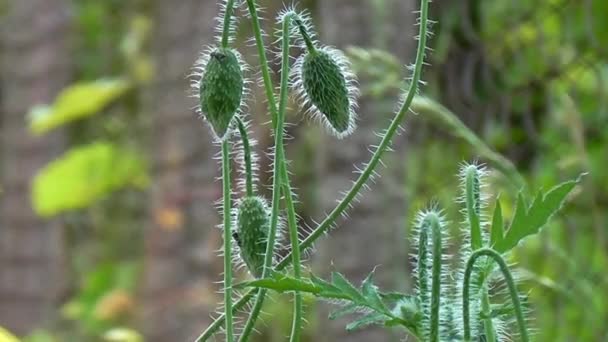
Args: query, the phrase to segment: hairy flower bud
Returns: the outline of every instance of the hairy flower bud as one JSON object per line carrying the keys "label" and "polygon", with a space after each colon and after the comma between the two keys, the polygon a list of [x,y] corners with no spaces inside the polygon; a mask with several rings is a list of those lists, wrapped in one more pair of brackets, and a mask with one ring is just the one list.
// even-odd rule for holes
{"label": "hairy flower bud", "polygon": [[294,85],[298,90],[304,106],[308,106],[313,115],[320,118],[334,135],[341,137],[348,136],[355,128],[355,116],[356,100],[358,93],[355,83],[354,75],[350,71],[349,63],[340,51],[325,47],[308,53],[299,59],[295,68],[297,78]]}
{"label": "hairy flower bud", "polygon": [[268,235],[270,227],[270,212],[267,205],[264,200],[258,197],[246,197],[240,201],[237,209],[236,218],[236,227],[237,231],[235,236],[240,250],[240,256],[252,275],[259,277],[262,275]]}
{"label": "hairy flower bud", "polygon": [[217,138],[224,140],[228,134],[232,120],[239,110],[242,102],[244,91],[243,65],[237,53],[231,49],[216,48],[206,55],[204,55],[198,63],[198,67],[201,71],[200,80],[196,85],[200,104],[200,111],[210,125]]}

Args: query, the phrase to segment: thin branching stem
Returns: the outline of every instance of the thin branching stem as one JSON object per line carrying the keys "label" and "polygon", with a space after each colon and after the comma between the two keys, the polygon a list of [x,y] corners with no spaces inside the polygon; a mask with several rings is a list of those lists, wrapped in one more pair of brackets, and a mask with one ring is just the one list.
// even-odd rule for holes
{"label": "thin branching stem", "polygon": [[242,120],[237,116],[235,119],[237,123],[238,129],[242,140],[244,160],[245,165],[246,181],[246,194],[249,198],[254,195],[253,178],[252,162],[251,151],[251,147],[246,127]]}
{"label": "thin branching stem", "polygon": [[230,342],[234,341],[233,329],[232,304],[232,258],[231,254],[232,250],[231,239],[232,239],[231,226],[231,192],[230,169],[230,148],[228,138],[222,142],[222,170],[223,192],[223,228],[224,234],[223,238],[224,242],[224,294],[225,318],[226,341]]}
{"label": "thin branching stem", "polygon": [[471,342],[470,311],[470,283],[472,274],[474,270],[474,265],[478,258],[485,256],[492,258],[498,265],[506,281],[514,308],[522,342],[528,342],[529,338],[525,320],[519,295],[512,275],[505,261],[499,253],[490,248],[483,248],[473,252],[467,263],[465,272],[463,290],[463,311],[464,333],[464,338],[465,342]]}
{"label": "thin branching stem", "polygon": [[[228,138],[222,142],[222,170],[223,192],[223,224],[224,234],[223,238],[224,242],[224,298],[226,342],[234,342],[233,322],[232,283],[232,246],[231,241],[232,237],[231,226],[231,190],[230,157],[230,148]],[[227,48],[230,40],[230,29],[234,7],[234,0],[229,0],[226,4],[221,42],[222,48]]]}
{"label": "thin branching stem", "polygon": [[[265,44],[263,38],[260,26],[257,5],[254,0],[247,0],[247,3],[250,15],[259,56],[260,60],[260,65],[264,87],[272,120],[273,129],[276,135],[283,134],[282,129],[278,131],[278,122],[279,110],[277,106],[274,91],[274,86],[270,74],[270,70],[266,54]],[[240,341],[246,342],[252,332],[263,305],[267,292],[265,289],[257,289],[257,294],[256,301],[251,310],[243,331]],[[284,193],[286,199],[288,214],[288,223],[290,232],[297,229],[296,222],[290,222],[290,217],[295,218],[295,212],[291,190]],[[290,189],[290,183],[286,165],[280,165],[280,173],[274,172],[275,180],[279,179],[284,185],[284,189]],[[284,148],[279,151],[275,149],[275,163],[285,164]],[[283,69],[284,74],[281,78],[288,77],[287,69]],[[281,94],[287,96],[287,87],[284,92],[281,87]],[[296,305],[301,306],[301,301],[296,300]],[[274,245],[271,252],[274,254]],[[289,40],[287,35],[285,40]],[[296,245],[300,242],[296,240]],[[284,106],[286,107],[286,101]]]}
{"label": "thin branching stem", "polygon": [[[312,246],[315,241],[329,230],[340,216],[347,210],[363,187],[371,177],[384,154],[390,145],[393,138],[404,118],[409,111],[412,102],[417,93],[423,67],[426,47],[428,28],[428,8],[429,0],[421,0],[419,36],[416,58],[411,83],[406,97],[400,109],[392,120],[375,152],[372,156],[363,172],[355,182],[347,194],[326,218],[301,244],[299,250],[302,251]],[[254,0],[247,0],[252,22],[262,70],[262,75],[271,113],[276,113],[276,102],[274,98],[273,88],[268,67],[264,43],[260,28],[256,5]],[[258,315],[263,301],[263,294],[267,293],[264,289],[259,290],[251,289],[244,294],[242,298],[235,303],[233,310],[236,310],[246,305],[257,291],[258,297],[246,326],[251,326],[252,330],[251,318],[256,310]],[[225,315],[220,315],[196,341],[205,341],[216,333],[222,322],[225,318]],[[276,266],[276,270],[282,270],[292,262],[293,250]]]}
{"label": "thin branching stem", "polygon": [[[279,109],[277,119],[277,129],[275,133],[278,136],[283,136],[283,126],[286,113],[289,92],[290,32],[291,22],[294,16],[292,13],[283,21],[282,58],[281,77],[280,88]],[[288,222],[293,261],[294,276],[298,281],[301,276],[300,254],[299,247],[299,240],[295,215],[295,210],[292,199],[290,195],[285,196],[288,209]],[[302,315],[302,297],[300,292],[296,291],[294,295],[294,311],[290,338],[290,342],[298,342],[300,338]],[[282,158],[275,161],[275,165],[279,165],[280,170],[279,174],[282,181],[284,194],[292,194],[288,180],[286,169],[286,163],[284,159],[284,147],[282,141],[279,145],[279,138],[275,146],[276,154]]]}

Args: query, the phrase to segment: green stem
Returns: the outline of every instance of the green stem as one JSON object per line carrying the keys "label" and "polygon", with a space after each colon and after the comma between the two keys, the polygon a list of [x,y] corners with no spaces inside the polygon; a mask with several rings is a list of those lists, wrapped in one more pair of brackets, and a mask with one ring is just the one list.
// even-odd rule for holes
{"label": "green stem", "polygon": [[227,48],[229,43],[230,33],[231,20],[233,12],[234,12],[234,0],[228,0],[226,4],[226,8],[225,9],[223,27],[221,43],[222,48]]}
{"label": "green stem", "polygon": [[484,322],[484,329],[486,338],[485,340],[489,342],[496,342],[496,335],[491,315],[491,304],[487,284],[484,284],[482,291],[482,296],[481,300],[482,308],[482,312],[485,317]]}
{"label": "green stem", "polygon": [[[268,102],[268,106],[271,113],[272,124],[275,135],[278,135],[278,112],[274,91],[274,86],[270,74],[270,70],[266,54],[265,44],[262,35],[258,13],[257,6],[254,0],[247,0],[248,8],[250,15],[259,56],[260,60],[260,65],[265,92]],[[248,319],[245,325],[240,341],[247,341],[252,332],[266,297],[267,290],[258,288],[257,293],[256,301],[251,311]],[[274,173],[275,178],[283,178],[283,182],[289,185],[289,179],[286,170],[286,166],[282,166],[281,173]],[[284,152],[281,148],[281,151],[275,151],[277,160],[275,162],[279,161],[284,164]],[[284,193],[288,204],[293,201],[291,191]],[[288,217],[291,216],[295,217],[295,213],[293,207],[288,207]],[[287,92],[281,92],[283,93],[287,96]],[[206,330],[211,330],[211,327]]]}
{"label": "green stem", "polygon": [[276,126],[277,106],[274,92],[274,88],[270,74],[270,70],[268,60],[266,54],[266,50],[259,19],[257,6],[254,0],[247,0],[248,9],[250,14],[253,30],[259,57],[262,76],[265,92],[272,118],[273,128],[277,127]]}
{"label": "green stem", "polygon": [[472,273],[474,269],[474,265],[478,258],[485,256],[492,258],[498,265],[506,281],[514,308],[522,342],[528,342],[529,338],[518,292],[513,278],[507,264],[499,253],[489,248],[483,248],[474,252],[468,260],[465,272],[463,291],[463,309],[464,331],[464,338],[465,342],[471,342],[470,315],[470,282]]}
{"label": "green stem", "polygon": [[307,48],[308,52],[312,54],[312,55],[316,55],[317,52],[313,42],[305,26],[299,18],[295,18],[294,22],[295,22],[298,27],[298,28]]}
{"label": "green stem", "polygon": [[439,313],[441,293],[441,281],[442,259],[442,235],[440,222],[436,214],[432,214],[431,219],[431,226],[433,237],[433,257],[432,280],[431,314],[431,321],[430,342],[439,342]]}
{"label": "green stem", "polygon": [[472,250],[476,250],[482,247],[482,237],[479,218],[480,210],[479,195],[480,197],[480,181],[477,166],[473,165],[469,165],[466,170],[465,189],[466,210],[470,227],[471,235],[471,244]]}
{"label": "green stem", "polygon": [[231,254],[232,250],[231,239],[232,239],[231,224],[231,202],[230,167],[230,151],[229,142],[226,140],[222,142],[222,169],[223,191],[223,199],[224,249],[224,295],[225,317],[226,341],[230,342],[234,341],[233,331],[232,302],[232,258]]}
{"label": "green stem", "polygon": [[[401,108],[391,122],[377,149],[369,161],[364,171],[353,185],[345,197],[317,228],[301,243],[299,251],[303,251],[311,246],[317,239],[325,234],[332,226],[335,221],[346,211],[361,189],[370,178],[390,144],[392,139],[408,111],[416,94],[421,75],[426,47],[428,22],[428,6],[429,0],[421,0],[421,9],[419,38],[413,75],[409,90]],[[276,101],[274,100],[273,89],[267,62],[263,40],[260,29],[256,6],[254,0],[247,0],[252,20],[256,42],[259,54],[265,88],[269,103],[269,107],[274,116],[276,109]],[[241,299],[234,306],[234,310],[244,307],[257,292],[257,299],[245,329],[243,336],[250,325],[253,329],[252,318],[258,315],[261,308],[266,291],[251,289],[245,293]],[[216,333],[226,315],[221,315],[200,335],[196,342],[205,341]],[[293,250],[275,267],[278,271],[282,270],[292,262]]]}
{"label": "green stem", "polygon": [[246,128],[244,124],[240,118],[236,115],[236,120],[242,141],[243,147],[244,158],[246,177],[246,194],[249,198],[254,195],[253,182],[252,159],[251,156],[251,148]]}
{"label": "green stem", "polygon": [[[483,242],[480,222],[481,208],[480,198],[481,194],[480,183],[481,182],[478,167],[474,165],[469,165],[466,170],[465,188],[466,206],[471,235],[471,247],[473,251],[482,247]],[[482,301],[482,310],[484,314],[488,314],[483,319],[486,341],[495,342],[495,331],[492,318],[490,314],[491,308],[487,284],[485,284],[487,274],[489,274],[491,264],[480,271],[480,277],[482,285],[481,289],[482,293],[481,297]]]}
{"label": "green stem", "polygon": [[[280,144],[278,143],[279,139],[277,137],[276,152],[281,160],[275,162],[280,168],[279,173],[274,172],[282,179],[283,189],[288,209],[288,222],[291,245],[292,249],[294,276],[298,281],[301,277],[301,268],[300,261],[299,240],[295,212],[287,170],[282,139]],[[277,119],[277,128],[275,134],[278,136],[283,136],[283,125],[286,113],[289,91],[289,72],[290,30],[290,26],[294,15],[290,15],[283,21],[282,60],[279,107]],[[294,312],[290,342],[298,342],[300,338],[302,315],[302,297],[300,292],[296,291],[294,295]]]}

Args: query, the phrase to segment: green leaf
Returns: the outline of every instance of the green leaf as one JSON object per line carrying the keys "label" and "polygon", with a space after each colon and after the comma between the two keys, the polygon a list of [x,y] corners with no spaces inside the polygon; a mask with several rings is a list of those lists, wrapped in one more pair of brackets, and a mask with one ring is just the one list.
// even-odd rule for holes
{"label": "green leaf", "polygon": [[382,300],[378,292],[378,288],[373,283],[374,270],[366,278],[363,282],[361,291],[367,303],[371,304],[376,310],[381,311],[386,311],[388,310]]}
{"label": "green leaf", "polygon": [[491,227],[491,233],[490,246],[494,246],[501,243],[504,237],[504,225],[502,213],[502,208],[499,199],[497,199]]}
{"label": "green leaf", "polygon": [[128,81],[121,79],[102,79],[91,82],[81,83],[77,83],[64,89],[58,96],[52,105],[41,105],[33,107],[28,114],[30,131],[36,135],[40,135],[73,121],[82,119],[93,115],[97,113],[126,93],[130,86]]}
{"label": "green leaf", "polygon": [[332,312],[329,316],[329,320],[334,320],[343,316],[351,314],[358,312],[356,311],[361,307],[357,304],[353,303],[347,305],[342,308]]}
{"label": "green leaf", "polygon": [[33,207],[38,214],[45,217],[52,216],[66,211],[85,208],[114,191],[130,186],[140,188],[145,187],[149,181],[145,163],[138,152],[129,151],[110,143],[102,142],[97,142],[92,144],[71,149],[63,156],[47,165],[44,169],[40,170],[33,182],[32,195]]}
{"label": "green leaf", "polygon": [[332,272],[332,281],[335,286],[345,294],[351,298],[355,301],[361,302],[365,302],[366,300],[352,284],[341,274],[337,272]]}
{"label": "green leaf", "polygon": [[384,324],[388,319],[386,315],[379,313],[370,313],[357,320],[350,323],[346,326],[346,330],[350,332],[356,330],[363,328],[370,325],[377,324]]}
{"label": "green leaf", "polygon": [[269,289],[282,293],[287,292],[296,291],[310,293],[318,296],[322,291],[322,288],[317,286],[310,281],[305,279],[299,280],[288,276],[279,272],[272,272],[271,277],[240,283],[233,286],[235,288],[253,287]]}
{"label": "green leaf", "polygon": [[493,247],[497,250],[502,253],[506,252],[517,246],[518,243],[526,237],[537,234],[540,230],[561,207],[564,201],[567,196],[581,180],[580,176],[579,179],[566,182],[555,187],[545,194],[539,192],[530,207],[526,209],[526,205],[522,193],[519,194],[514,217],[509,229],[502,240]]}
{"label": "green leaf", "polygon": [[[296,291],[309,293],[321,298],[333,300],[350,301],[343,308],[332,313],[328,318],[333,319],[361,311],[368,312],[364,317],[348,325],[347,330],[353,330],[367,325],[380,323],[384,325],[400,325],[412,331],[416,331],[416,325],[420,319],[419,311],[413,298],[399,293],[390,293],[386,294],[379,292],[377,287],[372,283],[373,272],[364,280],[360,291],[355,287],[342,275],[336,272],[332,273],[332,281],[328,282],[311,274],[309,279],[296,279],[280,272],[273,272],[270,277],[241,283],[232,287],[236,288],[253,287],[270,289],[281,292]],[[399,305],[399,309],[390,311],[387,307],[387,303],[392,306]],[[406,314],[402,315],[404,309]]]}

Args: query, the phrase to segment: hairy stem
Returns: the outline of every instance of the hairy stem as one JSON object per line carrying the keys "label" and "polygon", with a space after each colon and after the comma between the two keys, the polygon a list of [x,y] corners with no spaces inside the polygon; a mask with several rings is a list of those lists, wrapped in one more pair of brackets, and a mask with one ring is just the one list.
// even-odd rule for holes
{"label": "hairy stem", "polygon": [[315,56],[317,52],[313,42],[305,26],[299,18],[295,18],[295,22],[298,27],[300,33],[309,53]]}
{"label": "hairy stem", "polygon": [[430,216],[433,242],[433,257],[432,280],[431,312],[430,342],[439,342],[439,315],[441,292],[441,282],[442,260],[442,234],[439,219],[435,213]]}
{"label": "hairy stem", "polygon": [[226,342],[232,342],[234,339],[233,333],[232,300],[232,258],[231,254],[232,250],[231,239],[232,239],[231,224],[231,202],[230,167],[230,148],[227,138],[222,144],[222,169],[223,191],[223,203],[224,255],[224,296],[225,316]]}
{"label": "hairy stem", "polygon": [[478,258],[485,256],[492,258],[498,265],[506,281],[514,308],[522,342],[528,342],[529,338],[527,329],[518,292],[512,275],[506,263],[500,254],[492,249],[488,248],[483,248],[474,252],[469,259],[466,266],[463,289],[463,310],[464,332],[464,338],[465,342],[471,342],[470,313],[470,284],[471,276],[474,270],[474,265]]}
{"label": "hairy stem", "polygon": [[496,342],[496,335],[491,315],[491,305],[489,293],[487,284],[484,284],[482,291],[482,296],[481,300],[482,310],[483,315],[485,316],[484,321],[485,340],[489,342]]}
{"label": "hairy stem", "polygon": [[477,166],[473,165],[469,165],[466,170],[465,179],[465,191],[466,211],[470,228],[472,251],[482,247],[482,237],[480,225],[480,181]]}
{"label": "hairy stem", "polygon": [[223,29],[222,33],[221,44],[222,48],[227,48],[229,43],[230,33],[230,29],[232,17],[234,10],[234,0],[228,0],[226,4],[224,16]]}
{"label": "hairy stem", "polygon": [[251,148],[249,140],[247,131],[245,125],[240,118],[236,115],[236,120],[238,128],[242,141],[243,148],[246,177],[246,195],[249,197],[253,196],[254,192],[253,185],[253,174],[252,167]]}
{"label": "hairy stem", "polygon": [[[265,92],[268,102],[268,106],[271,114],[273,129],[275,133],[275,138],[278,133],[278,119],[279,111],[277,107],[274,91],[274,86],[270,74],[270,70],[266,54],[265,44],[260,26],[257,6],[254,0],[247,0],[248,8],[250,15],[259,56],[260,60],[260,65]],[[267,291],[264,289],[258,289],[257,297],[244,328],[240,341],[247,341],[254,327],[264,302]],[[274,172],[275,179],[281,178],[286,187],[290,189],[288,172],[285,165],[280,166],[281,173]],[[284,193],[288,207],[288,220],[291,217],[295,218],[295,213],[293,205],[288,204],[293,202],[291,190]],[[285,164],[284,151],[282,147],[280,151],[275,150],[275,163]],[[287,86],[284,91],[281,91],[281,95],[287,96]],[[288,221],[290,227],[290,232],[298,227],[292,228],[292,223]],[[288,77],[288,72],[281,77]],[[279,134],[283,135],[282,128]],[[300,242],[296,238],[296,243]],[[294,221],[293,226],[296,226]],[[284,54],[286,49],[284,47]],[[286,108],[286,101],[284,105]]]}
{"label": "hairy stem", "polygon": [[[330,229],[334,222],[343,214],[372,175],[390,144],[401,123],[406,115],[417,92],[423,66],[426,47],[428,23],[428,7],[429,0],[421,0],[419,39],[412,80],[406,97],[400,109],[392,120],[375,152],[367,163],[364,171],[355,182],[347,194],[326,218],[301,244],[299,250],[302,251],[312,246],[315,241]],[[260,28],[256,5],[254,0],[247,0],[251,16],[262,69],[262,75],[271,113],[276,113],[276,103],[266,57],[263,39]],[[252,321],[253,313],[260,310],[266,291],[251,289],[245,293],[241,299],[236,303],[233,309],[236,310],[246,305],[257,291],[258,296],[245,329],[249,326],[253,327]],[[205,341],[216,333],[226,315],[220,315],[199,337],[196,342]],[[290,264],[293,258],[292,251],[276,266],[276,270],[282,270]]]}
{"label": "hairy stem", "polygon": [[[295,215],[295,210],[291,196],[291,189],[289,184],[284,153],[284,148],[281,137],[281,143],[277,138],[276,150],[277,156],[281,156],[280,162],[275,160],[275,164],[279,166],[280,172],[276,173],[277,169],[275,167],[275,175],[278,175],[283,181],[282,183],[288,209],[288,220],[290,239],[292,249],[294,276],[298,281],[301,276],[300,254],[299,247],[299,240]],[[277,119],[277,127],[275,135],[283,137],[283,125],[286,113],[289,91],[289,76],[290,28],[293,15],[289,15],[283,22],[282,57],[279,109]],[[290,342],[298,342],[300,338],[302,315],[302,297],[300,292],[296,291],[294,295],[294,312],[291,331]]]}
{"label": "hairy stem", "polygon": [[[480,220],[481,210],[481,181],[478,167],[474,165],[470,165],[466,168],[465,181],[465,193],[466,209],[471,235],[471,247],[473,251],[481,248],[483,243]],[[487,282],[487,275],[491,270],[491,264],[489,264],[480,271],[480,278],[482,282],[481,292],[482,310],[485,315],[483,322],[486,339],[486,341],[495,342],[495,330],[492,318],[488,311],[491,311]]]}
{"label": "hairy stem", "polygon": [[[223,199],[224,257],[224,292],[225,326],[226,342],[234,342],[233,323],[232,286],[232,246],[231,215],[231,188],[230,155],[230,146],[227,138],[222,143],[222,170],[223,192]],[[230,28],[234,6],[234,0],[228,0],[225,8],[224,23],[221,41],[222,48],[227,48],[230,36]]]}

